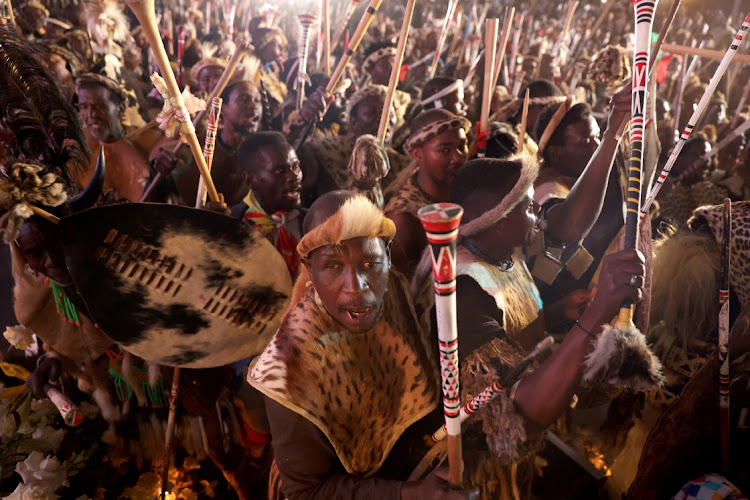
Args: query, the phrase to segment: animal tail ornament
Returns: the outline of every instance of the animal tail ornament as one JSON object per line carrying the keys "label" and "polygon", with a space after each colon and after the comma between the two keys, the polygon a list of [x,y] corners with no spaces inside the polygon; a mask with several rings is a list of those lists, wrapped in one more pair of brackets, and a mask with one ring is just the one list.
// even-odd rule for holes
{"label": "animal tail ornament", "polygon": [[[584,378],[602,380],[609,384],[646,392],[662,382],[661,364],[646,345],[645,336],[633,325],[633,304],[628,300],[621,307],[619,316],[614,326],[605,326],[594,349],[586,359]],[[628,171],[628,187],[626,200],[625,249],[637,249],[639,229],[639,208],[641,193],[641,179],[643,170],[644,132],[648,81],[650,40],[654,15],[659,0],[636,0],[634,4],[635,18],[635,41],[632,77],[631,137],[630,149],[631,153]]]}
{"label": "animal tail ornament", "polygon": [[710,82],[681,135],[679,140],[673,149],[668,159],[647,198],[641,207],[640,216],[642,220],[645,216],[664,183],[683,147],[688,140],[694,128],[698,123],[700,119],[707,107],[714,92],[730,63],[736,54],[750,26],[750,13],[748,13],[725,55]]}

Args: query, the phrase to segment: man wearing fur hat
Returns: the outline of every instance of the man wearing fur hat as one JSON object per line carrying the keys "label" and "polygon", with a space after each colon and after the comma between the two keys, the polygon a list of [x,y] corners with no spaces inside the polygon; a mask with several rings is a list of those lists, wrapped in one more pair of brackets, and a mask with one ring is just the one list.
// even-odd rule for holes
{"label": "man wearing fur hat", "polygon": [[196,90],[195,95],[202,98],[209,96],[219,80],[227,66],[227,61],[216,57],[203,55],[205,56],[191,68],[190,73],[191,80]]}
{"label": "man wearing fur hat", "polygon": [[[299,156],[304,174],[303,193],[304,200],[308,204],[322,194],[332,190],[348,188],[353,177],[348,169],[349,160],[358,137],[367,134],[376,135],[387,89],[384,85],[369,85],[358,91],[348,100],[346,109],[348,130],[346,136],[327,137],[310,139],[300,148]],[[406,158],[389,148],[388,153],[391,169],[391,176],[395,177],[409,162]]]}

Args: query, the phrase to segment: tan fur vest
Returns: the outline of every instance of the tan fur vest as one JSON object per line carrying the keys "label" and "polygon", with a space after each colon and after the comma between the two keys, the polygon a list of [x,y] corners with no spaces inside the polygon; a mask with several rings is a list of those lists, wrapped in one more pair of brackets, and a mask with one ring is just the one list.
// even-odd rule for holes
{"label": "tan fur vest", "polygon": [[348,473],[367,477],[377,471],[404,430],[434,409],[439,399],[436,366],[434,356],[418,326],[403,278],[392,272],[381,318],[369,332],[355,334],[343,329],[325,310],[312,285],[289,309],[280,328],[264,352],[252,362],[248,371],[248,382],[262,393],[312,422],[326,435]]}

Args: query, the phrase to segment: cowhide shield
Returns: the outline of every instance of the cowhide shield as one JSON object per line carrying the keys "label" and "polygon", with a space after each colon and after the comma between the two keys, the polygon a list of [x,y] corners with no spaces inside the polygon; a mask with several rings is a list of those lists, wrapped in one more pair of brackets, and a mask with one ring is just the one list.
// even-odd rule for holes
{"label": "cowhide shield", "polygon": [[269,241],[240,220],[212,212],[173,205],[132,203],[94,208],[63,218],[60,223],[67,266],[92,318],[106,334],[128,351],[140,357],[166,365],[201,368],[223,365],[260,353],[271,339],[289,302],[292,286],[288,270],[281,256]]}
{"label": "cowhide shield", "polygon": [[[718,353],[715,349],[704,366],[688,381],[677,400],[667,408],[650,433],[642,452],[637,475],[628,492],[627,500],[658,500],[672,498],[687,482],[709,473],[722,470],[719,425],[718,385],[719,367]],[[730,471],[723,474],[737,485],[747,485],[750,472],[750,457],[747,452],[750,436],[750,429],[737,429],[738,418],[742,408],[750,406],[750,392],[747,387],[750,364],[750,309],[746,308],[735,321],[729,337],[730,381]]]}

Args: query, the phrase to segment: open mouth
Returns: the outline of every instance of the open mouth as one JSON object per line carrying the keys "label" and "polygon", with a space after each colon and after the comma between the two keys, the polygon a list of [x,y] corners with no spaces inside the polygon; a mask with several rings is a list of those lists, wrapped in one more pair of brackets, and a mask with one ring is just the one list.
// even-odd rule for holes
{"label": "open mouth", "polygon": [[358,321],[366,317],[371,313],[373,309],[369,307],[362,308],[346,309],[345,310],[351,320]]}

